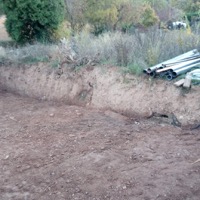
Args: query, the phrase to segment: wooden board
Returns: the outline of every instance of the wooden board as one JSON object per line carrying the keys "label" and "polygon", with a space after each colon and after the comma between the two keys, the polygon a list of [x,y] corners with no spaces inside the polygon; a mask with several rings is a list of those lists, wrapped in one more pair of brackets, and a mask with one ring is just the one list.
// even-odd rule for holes
{"label": "wooden board", "polygon": [[173,84],[178,87],[179,87],[183,85],[185,81],[185,79],[181,79]]}
{"label": "wooden board", "polygon": [[191,86],[191,78],[187,78],[186,76],[183,86],[185,88],[190,88]]}

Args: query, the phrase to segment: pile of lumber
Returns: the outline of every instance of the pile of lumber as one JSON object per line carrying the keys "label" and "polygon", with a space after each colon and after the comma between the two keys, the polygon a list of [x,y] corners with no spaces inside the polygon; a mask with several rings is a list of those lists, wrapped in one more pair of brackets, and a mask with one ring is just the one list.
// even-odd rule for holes
{"label": "pile of lumber", "polygon": [[173,84],[178,87],[183,86],[184,88],[188,88],[188,90],[191,86],[191,78],[186,78],[188,77],[181,79]]}
{"label": "pile of lumber", "polygon": [[199,84],[200,84],[200,69],[195,69],[197,70],[192,70],[191,72],[187,73],[185,78],[181,79],[173,84],[178,87],[183,86],[185,88],[190,88],[191,86],[192,81],[194,81]]}

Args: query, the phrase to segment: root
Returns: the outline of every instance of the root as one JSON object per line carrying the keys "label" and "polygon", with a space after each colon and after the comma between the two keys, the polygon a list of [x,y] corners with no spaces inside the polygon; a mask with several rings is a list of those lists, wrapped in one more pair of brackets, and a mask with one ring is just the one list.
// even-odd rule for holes
{"label": "root", "polygon": [[200,159],[197,160],[191,164],[195,164],[199,162],[200,162]]}

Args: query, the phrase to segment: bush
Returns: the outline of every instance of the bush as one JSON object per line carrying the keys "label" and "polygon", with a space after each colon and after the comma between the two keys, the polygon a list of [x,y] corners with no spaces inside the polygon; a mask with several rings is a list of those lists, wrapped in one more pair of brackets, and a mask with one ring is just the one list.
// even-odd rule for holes
{"label": "bush", "polygon": [[58,46],[56,45],[50,45],[52,44],[47,45],[36,43],[38,44],[30,45],[29,44],[19,48],[18,47],[8,46],[4,48],[0,48],[0,63],[6,65],[11,63],[14,64],[28,64],[42,62],[48,62],[56,58],[54,58],[58,53]]}
{"label": "bush", "polygon": [[53,32],[58,28],[59,24],[63,21],[64,17],[65,8],[64,7],[64,0],[34,0],[35,1],[29,0],[20,0],[16,1],[10,0],[3,0],[4,5],[4,9],[7,19],[5,24],[7,31],[13,40],[20,44],[27,43],[32,43],[36,41],[44,42],[53,40]]}
{"label": "bush", "polygon": [[125,68],[127,69],[124,71],[130,74],[138,75],[138,76],[142,74],[143,73],[143,69],[139,64],[135,63],[131,64]]}
{"label": "bush", "polygon": [[154,30],[150,30],[145,33],[141,33],[137,32],[133,35],[127,34],[123,34],[119,32],[111,33],[108,32],[97,37],[87,34],[80,34],[75,36],[74,38],[76,45],[77,52],[79,57],[87,57],[91,58],[98,54],[101,63],[103,63],[121,66],[130,67],[134,70],[139,67],[144,68],[149,67],[179,55],[183,53],[199,47],[200,45],[200,39],[199,35],[195,34],[188,34],[187,31],[170,31]]}
{"label": "bush", "polygon": [[137,32],[131,35],[118,32],[112,33],[109,32],[96,37],[85,32],[76,35],[72,38],[67,38],[64,44],[50,45],[34,44],[36,45],[28,45],[22,48],[12,47],[16,45],[11,45],[11,47],[4,45],[6,53],[4,58],[2,56],[3,62],[6,60],[13,63],[18,63],[44,61],[51,61],[53,66],[57,66],[64,61],[66,61],[67,56],[70,55],[76,60],[75,67],[86,64],[78,61],[91,60],[96,60],[101,64],[103,64],[119,66],[126,72],[134,74],[141,74],[143,69],[164,61],[196,48],[200,47],[200,36],[196,33],[189,33],[186,31],[177,31],[148,30],[150,31],[143,33]]}

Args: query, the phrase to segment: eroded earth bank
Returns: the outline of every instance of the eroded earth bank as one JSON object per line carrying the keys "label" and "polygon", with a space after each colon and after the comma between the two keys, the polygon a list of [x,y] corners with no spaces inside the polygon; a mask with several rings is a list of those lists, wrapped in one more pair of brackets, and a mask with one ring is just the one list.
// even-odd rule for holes
{"label": "eroded earth bank", "polygon": [[65,67],[55,69],[42,63],[38,65],[24,66],[0,67],[0,84],[2,89],[10,91],[26,96],[37,98],[37,99],[61,101],[66,104],[79,105],[96,108],[104,109],[108,109],[128,115],[135,115],[144,117],[148,117],[155,113],[169,116],[173,113],[180,123],[184,125],[199,123],[200,117],[200,87],[194,87],[189,91],[184,91],[183,89],[177,88],[170,82],[159,80],[151,80],[146,77],[137,77],[122,73],[119,68],[102,66],[103,67],[88,67],[76,70]]}

